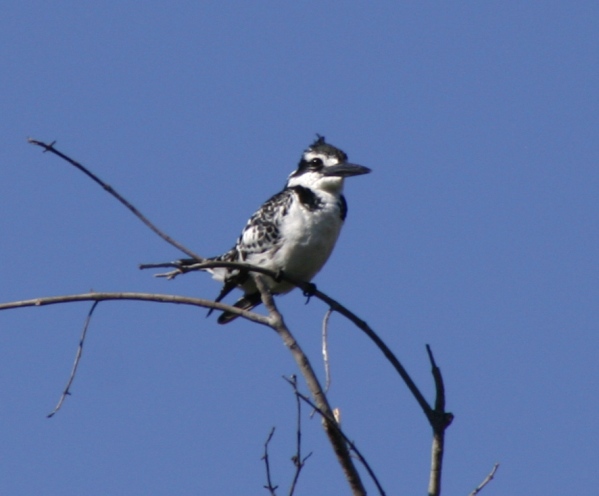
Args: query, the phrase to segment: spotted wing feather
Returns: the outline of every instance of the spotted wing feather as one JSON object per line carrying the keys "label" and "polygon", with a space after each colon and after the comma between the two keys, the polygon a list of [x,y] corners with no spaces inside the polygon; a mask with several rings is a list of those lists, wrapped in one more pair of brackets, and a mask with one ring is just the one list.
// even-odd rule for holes
{"label": "spotted wing feather", "polygon": [[280,224],[287,213],[290,204],[293,198],[293,191],[286,189],[275,195],[265,202],[259,210],[249,219],[238,240],[236,246],[241,261],[246,261],[253,255],[262,253],[277,248],[281,242]]}

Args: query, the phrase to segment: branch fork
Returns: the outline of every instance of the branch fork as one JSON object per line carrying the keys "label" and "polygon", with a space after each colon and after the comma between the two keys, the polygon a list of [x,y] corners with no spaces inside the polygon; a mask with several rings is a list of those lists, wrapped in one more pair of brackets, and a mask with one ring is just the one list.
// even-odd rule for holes
{"label": "branch fork", "polygon": [[[322,416],[324,428],[336,454],[353,494],[367,494],[350,455],[350,451],[355,453],[375,482],[380,494],[385,494],[370,469],[351,441],[343,433],[328,402],[326,395],[315,374],[307,357],[287,327],[275,304],[273,297],[263,280],[264,276],[284,279],[299,288],[308,299],[315,297],[325,303],[329,309],[323,325],[325,329],[331,311],[339,312],[365,333],[389,361],[417,401],[433,430],[433,439],[429,496],[440,495],[442,464],[444,445],[444,433],[453,420],[453,415],[445,410],[445,391],[441,372],[436,363],[430,345],[426,346],[436,391],[434,406],[430,405],[403,366],[379,336],[361,319],[338,302],[320,291],[312,283],[296,280],[283,273],[276,273],[262,268],[240,263],[210,261],[190,250],[160,230],[137,209],[114,189],[82,165],[56,149],[53,142],[48,144],[29,138],[29,142],[61,158],[85,174],[114,197],[159,237],[198,262],[184,267],[177,263],[161,264],[142,264],[141,269],[166,267],[174,269],[154,276],[170,279],[191,271],[219,267],[231,268],[247,272],[255,279],[268,315],[265,316],[210,300],[169,295],[150,295],[141,293],[93,293],[47,298],[0,304],[0,310],[28,306],[37,306],[78,301],[95,301],[88,316],[71,376],[57,407],[50,417],[59,409],[69,391],[81,354],[84,339],[91,315],[99,301],[121,299],[186,304],[227,311],[252,321],[273,328],[281,338],[292,354],[310,389],[312,400],[300,393],[297,388],[297,382],[288,380],[292,386],[297,399],[307,403]],[[294,459],[297,469],[297,476],[307,458],[301,458],[298,438],[298,451]],[[494,477],[497,465],[487,478],[472,494],[476,493]],[[274,433],[273,428],[265,444],[265,462],[268,470],[267,449]],[[275,489],[268,474],[268,489],[274,494]]]}

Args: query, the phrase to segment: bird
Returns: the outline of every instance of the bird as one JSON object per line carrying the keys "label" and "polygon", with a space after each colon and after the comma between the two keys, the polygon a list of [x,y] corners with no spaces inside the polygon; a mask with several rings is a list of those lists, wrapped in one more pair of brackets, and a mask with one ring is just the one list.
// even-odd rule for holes
{"label": "bird", "polygon": [[[343,194],[344,178],[371,173],[371,168],[351,163],[344,151],[326,142],[323,136],[317,135],[317,139],[304,151],[297,167],[289,176],[283,189],[271,197],[250,217],[233,247],[222,255],[202,260],[206,262],[242,262],[270,270],[279,275],[284,274],[299,281],[310,282],[328,260],[337,241],[348,212],[347,202]],[[243,296],[232,306],[248,311],[261,303],[261,295],[253,278],[245,271],[229,268],[203,268],[212,275],[214,279],[223,283],[222,289],[215,301],[220,301],[236,287],[243,289]],[[296,287],[284,278],[265,277],[265,282],[271,294],[284,294]],[[195,259],[181,259],[169,264],[183,270],[199,262]],[[217,319],[218,324],[227,324],[239,316],[225,310]]]}

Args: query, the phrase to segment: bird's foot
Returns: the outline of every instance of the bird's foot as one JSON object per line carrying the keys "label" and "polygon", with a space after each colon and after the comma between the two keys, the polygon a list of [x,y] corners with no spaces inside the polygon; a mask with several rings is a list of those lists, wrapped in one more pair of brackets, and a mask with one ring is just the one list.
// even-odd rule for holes
{"label": "bird's foot", "polygon": [[306,303],[307,304],[308,304],[312,296],[316,293],[317,289],[316,285],[313,283],[306,283],[303,289],[303,295],[307,298]]}

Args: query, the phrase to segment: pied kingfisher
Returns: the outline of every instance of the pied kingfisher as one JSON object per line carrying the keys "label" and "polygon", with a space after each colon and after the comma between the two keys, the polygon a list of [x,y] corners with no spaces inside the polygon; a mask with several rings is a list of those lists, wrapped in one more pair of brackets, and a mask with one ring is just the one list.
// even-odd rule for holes
{"label": "pied kingfisher", "polygon": [[[347,214],[347,203],[342,193],[344,178],[370,173],[370,168],[348,162],[347,155],[341,150],[325,142],[324,137],[318,136],[317,140],[304,151],[297,169],[291,173],[283,190],[273,196],[250,218],[233,248],[222,255],[204,261],[242,262],[254,265],[307,282],[319,272],[331,254]],[[220,301],[235,287],[241,288],[245,293],[233,306],[249,311],[261,302],[261,296],[253,279],[238,270],[226,268],[211,268],[206,270],[224,285],[216,301]],[[294,286],[287,281],[264,278],[272,294],[288,293]],[[198,262],[193,259],[181,259],[172,264],[183,269]],[[238,316],[225,311],[218,319],[218,323],[226,324]]]}

